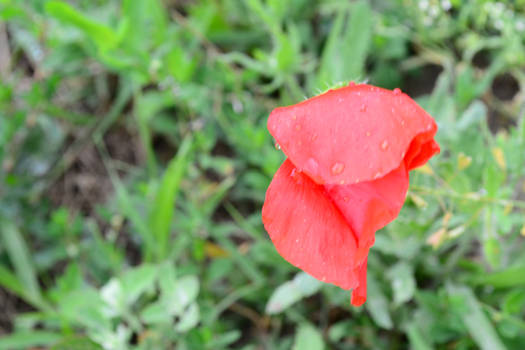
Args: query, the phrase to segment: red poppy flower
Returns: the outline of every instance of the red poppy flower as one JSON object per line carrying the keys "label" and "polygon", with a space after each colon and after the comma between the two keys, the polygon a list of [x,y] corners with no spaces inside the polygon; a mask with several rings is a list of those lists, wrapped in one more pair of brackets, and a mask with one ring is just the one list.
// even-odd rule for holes
{"label": "red poppy flower", "polygon": [[433,118],[405,94],[398,89],[391,91],[364,84],[351,85],[327,92],[292,106],[276,108],[269,116],[268,129],[288,157],[276,173],[267,191],[262,213],[263,223],[278,252],[288,261],[316,278],[346,289],[352,289],[352,305],[360,306],[366,299],[366,271],[368,251],[374,242],[375,232],[396,218],[404,202],[409,182],[409,171],[423,164],[440,150],[433,138],[438,128]]}

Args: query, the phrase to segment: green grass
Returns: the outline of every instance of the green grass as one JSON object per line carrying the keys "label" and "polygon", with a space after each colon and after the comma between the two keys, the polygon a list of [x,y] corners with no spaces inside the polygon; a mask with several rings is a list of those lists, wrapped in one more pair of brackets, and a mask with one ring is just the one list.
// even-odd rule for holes
{"label": "green grass", "polygon": [[[0,322],[0,349],[48,348],[53,349],[405,349],[525,349],[525,1],[476,1],[217,0],[187,1],[164,0],[30,1],[0,0],[0,305],[5,305]],[[263,228],[260,214],[266,188],[284,158],[266,129],[266,118],[274,107],[292,104],[350,80],[403,90],[411,95],[438,121],[441,152],[424,168],[411,173],[411,186],[401,215],[378,234],[369,257],[368,300],[362,308],[351,307],[349,292],[321,283],[293,267],[278,255]]]}

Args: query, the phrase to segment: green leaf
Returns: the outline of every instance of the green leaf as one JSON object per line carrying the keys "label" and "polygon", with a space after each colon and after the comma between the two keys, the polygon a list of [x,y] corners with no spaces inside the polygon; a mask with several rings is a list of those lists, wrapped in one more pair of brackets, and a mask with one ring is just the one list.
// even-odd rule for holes
{"label": "green leaf", "polygon": [[296,69],[299,65],[298,59],[299,59],[301,54],[300,49],[300,44],[299,35],[295,26],[291,23],[289,24],[287,33],[279,32],[274,34],[276,38],[275,56],[278,71],[283,72],[288,72]]}
{"label": "green leaf", "polygon": [[190,56],[183,48],[178,46],[172,49],[165,57],[165,62],[168,72],[179,82],[184,83],[190,81],[193,74],[198,66],[198,62],[195,58]]}
{"label": "green leaf", "polygon": [[511,314],[519,314],[523,309],[525,305],[525,290],[523,288],[511,290],[504,298],[502,310],[506,313]]}
{"label": "green leaf", "polygon": [[150,324],[167,323],[171,321],[173,316],[170,312],[169,308],[167,307],[166,303],[160,301],[151,304],[146,307],[141,313],[141,318],[145,323]]}
{"label": "green leaf", "polygon": [[[112,285],[109,282],[100,292],[89,286],[83,286],[83,288],[73,291],[63,298],[58,305],[59,309],[59,313],[62,318],[74,324],[83,326],[89,328],[99,329],[110,328],[111,326],[108,314],[110,308],[114,311],[114,305],[125,302],[119,297],[122,296],[117,294],[110,296],[115,298],[111,301],[112,305],[108,302],[109,297],[103,289],[108,285]],[[114,278],[109,281],[116,281]]]}
{"label": "green leaf", "polygon": [[69,263],[69,264],[63,274],[56,279],[56,283],[54,287],[48,294],[49,298],[55,302],[60,302],[62,298],[65,298],[70,293],[76,290],[81,289],[84,283],[83,278],[78,265],[75,263]]}
{"label": "green leaf", "polygon": [[412,266],[405,262],[401,261],[392,267],[387,273],[388,278],[391,280],[392,289],[394,293],[394,303],[398,305],[402,304],[412,299],[413,296],[416,289],[416,283],[413,275],[413,271]]}
{"label": "green leaf", "polygon": [[378,235],[374,244],[373,249],[377,250],[385,254],[389,255],[393,255],[403,259],[407,259],[408,260],[414,258],[420,252],[422,243],[418,238],[414,236],[404,237],[401,239],[397,237],[390,235]]}
{"label": "green leaf", "polygon": [[155,243],[150,232],[147,221],[144,217],[134,206],[133,199],[127,189],[118,177],[114,173],[110,172],[112,183],[115,189],[118,207],[119,211],[129,220],[136,231],[141,237],[145,245],[146,257],[148,259],[153,252]]}
{"label": "green leaf", "polygon": [[458,120],[455,126],[457,131],[464,131],[475,126],[477,124],[484,121],[486,117],[487,111],[487,107],[483,102],[479,100],[474,100],[462,114]]}
{"label": "green leaf", "polygon": [[164,259],[167,255],[169,251],[169,239],[172,220],[175,208],[175,202],[183,176],[188,165],[188,160],[192,144],[191,138],[186,138],[181,144],[177,154],[170,162],[163,177],[162,182],[159,188],[150,213],[149,221],[156,244],[156,251],[158,260]]}
{"label": "green leaf", "polygon": [[525,285],[525,265],[518,265],[516,266],[512,266],[503,270],[491,273],[487,273],[481,274],[475,276],[471,279],[471,283],[478,285],[490,285],[496,288],[508,288],[521,286]]}
{"label": "green leaf", "polygon": [[199,321],[200,315],[199,308],[197,303],[192,303],[180,316],[180,318],[175,327],[178,332],[186,332],[190,330],[196,326]]}
{"label": "green leaf", "polygon": [[493,326],[488,319],[471,289],[465,286],[458,286],[448,283],[446,287],[450,297],[460,301],[463,307],[455,310],[458,313],[473,339],[482,350],[502,350],[506,349]]}
{"label": "green leaf", "polygon": [[164,109],[173,106],[173,95],[169,92],[150,91],[141,93],[136,96],[134,106],[134,113],[138,123],[138,129],[141,140],[146,151],[148,169],[152,175],[156,175],[156,167],[157,167],[155,154],[153,148],[151,135],[153,131],[150,123],[157,114]]}
{"label": "green leaf", "polygon": [[197,277],[192,275],[188,275],[180,278],[176,281],[175,288],[172,290],[167,299],[170,301],[171,307],[174,313],[180,313],[184,309],[192,302],[196,299],[199,289],[199,281]]}
{"label": "green leaf", "polygon": [[411,349],[416,350],[432,350],[433,348],[432,346],[427,343],[427,340],[423,335],[415,322],[411,322],[407,327],[406,333],[409,339],[411,347]]}
{"label": "green leaf", "polygon": [[[324,49],[322,55],[320,67],[317,79],[317,88],[324,90],[337,82],[355,80],[363,77],[365,61],[368,53],[371,39],[373,24],[373,17],[371,9],[367,1],[360,1],[355,3],[345,11],[341,11],[336,18]],[[347,12],[351,13],[350,17]]]}
{"label": "green leaf", "polygon": [[61,337],[59,334],[54,333],[50,332],[38,331],[33,331],[29,332],[17,332],[13,334],[0,338],[0,350],[15,350],[19,349],[23,350],[34,347],[49,346],[57,342]]}
{"label": "green leaf", "polygon": [[488,262],[494,269],[500,267],[502,250],[501,245],[498,239],[494,237],[489,237],[483,240],[483,249]]}
{"label": "green leaf", "polygon": [[103,350],[103,348],[89,339],[85,337],[69,337],[62,340],[58,343],[50,348],[50,350]]}
{"label": "green leaf", "polygon": [[433,91],[427,102],[422,107],[430,114],[439,118],[443,118],[444,115],[446,115],[446,108],[449,104],[452,99],[449,92],[452,74],[446,70],[439,75]]}
{"label": "green leaf", "polygon": [[159,271],[159,281],[161,292],[161,296],[160,300],[146,307],[143,311],[141,315],[144,321],[148,323],[163,323],[171,321],[175,315],[181,318],[186,317],[185,323],[181,325],[181,329],[186,329],[185,324],[193,324],[193,319],[195,310],[186,309],[194,302],[197,297],[199,289],[199,281],[197,277],[192,275],[184,276],[175,281],[175,271],[171,264],[166,263],[162,265]]}
{"label": "green leaf", "polygon": [[368,292],[367,301],[365,302],[365,306],[375,323],[379,326],[386,329],[392,329],[393,324],[388,307],[388,301],[386,297],[383,293],[378,282],[372,275],[373,274],[368,273],[367,280],[367,286]]}
{"label": "green leaf", "polygon": [[274,33],[279,31],[279,20],[273,15],[271,10],[267,7],[263,5],[263,3],[259,0],[245,0],[245,3],[252,13],[257,15],[267,26],[270,30]]}
{"label": "green leaf", "polygon": [[133,0],[124,0],[122,3],[122,11],[125,18],[131,25],[127,26],[125,33],[123,36],[126,43],[133,46],[137,50],[149,49],[153,45],[160,45],[165,38],[167,25],[167,12],[164,8],[162,2],[158,0],[139,1]]}
{"label": "green leaf", "polygon": [[505,180],[505,173],[499,169],[495,163],[490,163],[486,165],[483,173],[484,181],[484,186],[487,192],[487,196],[493,198],[497,196],[498,192],[501,188]]}
{"label": "green leaf", "polygon": [[25,295],[24,287],[15,275],[9,270],[2,265],[0,265],[0,285],[14,293],[23,298]]}
{"label": "green leaf", "polygon": [[331,325],[328,332],[328,338],[331,342],[338,343],[344,338],[352,336],[352,330],[354,327],[354,321],[350,320],[343,320]]}
{"label": "green leaf", "polygon": [[321,335],[318,330],[308,323],[304,323],[300,325],[297,332],[292,350],[321,350],[325,348],[323,339]]}
{"label": "green leaf", "polygon": [[[4,220],[0,220],[3,227],[1,230],[1,237],[6,250],[21,286],[23,286],[24,294],[34,302],[40,302],[42,299],[40,287],[38,283],[37,276],[29,250],[24,239],[16,226],[10,222]],[[3,278],[13,287],[17,287],[13,282],[12,277],[5,274],[5,269]]]}
{"label": "green leaf", "polygon": [[308,297],[318,292],[321,287],[322,287],[323,283],[308,274],[304,272],[301,272],[296,275],[292,281],[294,285],[301,293],[304,297]]}
{"label": "green leaf", "polygon": [[[219,334],[215,334],[213,337],[207,344],[210,349],[217,349],[232,348],[228,346],[238,340],[242,336],[242,332],[237,329],[230,331],[226,332],[222,332]],[[242,348],[246,350],[252,349],[249,347]]]}
{"label": "green leaf", "polygon": [[294,279],[283,284],[276,288],[269,300],[266,306],[266,313],[271,314],[278,314],[303,298],[313,295],[321,288],[322,284],[321,282],[304,272],[299,272],[294,278]]}
{"label": "green leaf", "polygon": [[162,294],[169,295],[175,290],[176,284],[176,272],[173,263],[167,261],[161,265],[159,269],[159,276],[161,276],[158,281],[160,288]]}
{"label": "green leaf", "polygon": [[45,7],[47,13],[59,20],[67,24],[74,26],[82,31],[92,39],[100,49],[105,50],[115,47],[118,43],[118,36],[113,30],[113,29],[103,24],[97,22],[89,18],[64,1],[48,1]]}
{"label": "green leaf", "polygon": [[131,306],[140,296],[143,293],[148,289],[153,288],[155,280],[157,276],[157,267],[153,265],[144,264],[136,268],[131,269],[124,274],[121,279],[122,287],[123,292],[126,297],[126,302]]}

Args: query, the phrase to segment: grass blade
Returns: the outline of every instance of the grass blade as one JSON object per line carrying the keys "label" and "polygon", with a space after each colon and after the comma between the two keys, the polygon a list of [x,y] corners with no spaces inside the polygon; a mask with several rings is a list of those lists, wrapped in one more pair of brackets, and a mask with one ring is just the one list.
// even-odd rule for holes
{"label": "grass blade", "polygon": [[71,25],[79,29],[89,36],[97,45],[99,48],[108,49],[116,46],[118,42],[118,38],[113,29],[101,23],[99,23],[87,17],[70,5],[61,1],[50,1],[46,3],[46,12],[50,15],[64,23]]}
{"label": "grass blade", "polygon": [[[2,221],[1,237],[6,250],[14,269],[19,282],[28,298],[34,301],[42,300],[40,287],[38,283],[36,272],[34,268],[29,250],[18,228],[13,224],[4,220]],[[16,287],[11,277],[9,278],[10,285]]]}
{"label": "grass blade", "polygon": [[292,350],[322,350],[325,348],[324,343],[322,336],[318,330],[313,326],[307,323],[302,323],[299,327]]}
{"label": "grass blade", "polygon": [[25,295],[23,286],[15,275],[8,269],[0,264],[0,286],[1,286],[22,297]]}
{"label": "grass blade", "polygon": [[456,309],[472,337],[479,347],[483,350],[505,350],[506,348],[500,339],[496,331],[483,311],[479,303],[471,289],[465,286],[457,286],[452,284],[448,284],[447,289],[449,296],[461,306]]}
{"label": "grass blade", "polygon": [[0,338],[0,350],[6,350],[27,349],[39,346],[49,346],[54,344],[60,340],[61,336],[55,333],[46,332],[42,331],[33,331],[31,332],[21,332],[10,335]]}
{"label": "grass blade", "polygon": [[338,82],[351,80],[361,78],[363,74],[365,61],[368,53],[372,32],[372,13],[370,7],[366,1],[359,1],[349,8],[350,15],[346,22],[344,21],[347,16],[347,11],[340,12],[336,18],[322,55],[320,68],[317,77],[317,88],[324,90],[329,87]]}
{"label": "grass blade", "polygon": [[481,274],[473,277],[472,283],[478,285],[490,285],[496,288],[509,288],[514,287],[521,286],[525,285],[525,266],[521,265],[513,266],[503,270],[491,273],[485,274]]}
{"label": "grass blade", "polygon": [[169,239],[170,229],[174,212],[176,198],[179,191],[181,181],[188,165],[188,157],[190,153],[192,142],[191,138],[186,138],[182,143],[176,156],[170,162],[163,177],[161,185],[158,189],[155,201],[151,210],[149,220],[156,246],[157,259],[161,260],[167,256]]}
{"label": "grass blade", "polygon": [[407,327],[406,332],[412,349],[415,350],[432,350],[433,348],[432,346],[427,343],[427,341],[419,329],[416,323],[417,322],[411,322]]}

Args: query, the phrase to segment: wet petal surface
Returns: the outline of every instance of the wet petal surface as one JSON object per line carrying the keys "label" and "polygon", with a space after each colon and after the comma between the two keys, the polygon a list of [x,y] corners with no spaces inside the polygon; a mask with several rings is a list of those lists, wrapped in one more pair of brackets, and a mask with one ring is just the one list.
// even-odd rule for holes
{"label": "wet petal surface", "polygon": [[388,173],[397,168],[406,155],[413,140],[420,135],[424,135],[422,144],[431,139],[437,130],[434,120],[414,101],[405,94],[362,84],[332,90],[292,106],[276,108],[271,114],[268,120],[268,129],[281,146],[283,151],[297,167],[308,174],[315,182],[323,184],[351,184],[363,181],[368,181]]}
{"label": "wet petal surface", "polygon": [[352,85],[334,90],[292,106],[274,109],[269,118],[268,128],[288,158],[276,173],[268,189],[263,209],[263,223],[278,251],[286,260],[320,280],[337,285],[344,289],[353,289],[351,303],[358,306],[366,302],[367,284],[366,277],[368,252],[375,240],[375,233],[397,217],[403,205],[409,186],[409,171],[424,164],[440,150],[434,139],[437,127],[433,119],[411,99],[398,89],[391,91],[367,85]]}
{"label": "wet petal surface", "polygon": [[281,166],[275,175],[268,189],[262,213],[264,225],[277,250],[286,260],[318,279],[326,282],[335,284],[344,289],[349,289],[357,286],[357,276],[354,270],[357,247],[356,237],[342,214],[326,193],[324,186],[317,184],[302,172],[298,171],[290,161],[286,160]]}
{"label": "wet petal surface", "polygon": [[385,226],[396,218],[404,203],[409,183],[409,176],[403,162],[398,168],[384,176],[375,180],[363,182],[351,185],[325,185],[327,193],[341,212],[352,229],[356,234],[358,241],[358,251],[356,259],[358,264],[362,262],[367,256],[369,248],[373,245],[375,232]]}

